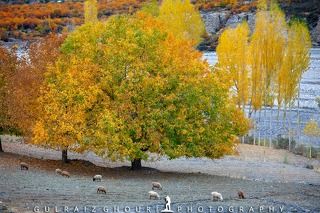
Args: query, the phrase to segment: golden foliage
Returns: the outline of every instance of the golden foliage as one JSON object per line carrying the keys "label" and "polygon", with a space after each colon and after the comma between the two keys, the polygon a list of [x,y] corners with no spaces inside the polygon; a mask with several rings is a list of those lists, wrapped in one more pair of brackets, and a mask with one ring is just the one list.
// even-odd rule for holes
{"label": "golden foliage", "polygon": [[311,40],[310,35],[308,29],[306,25],[302,23],[297,21],[293,21],[290,25],[288,29],[288,38],[286,50],[284,54],[284,58],[278,77],[278,103],[280,104],[289,105],[295,98],[298,92],[300,82],[302,75],[308,68],[310,59],[309,55],[309,51],[311,47]]}
{"label": "golden foliage", "polygon": [[86,0],[84,3],[84,13],[85,23],[92,22],[96,22],[98,19],[98,15],[97,0]]}
{"label": "golden foliage", "polygon": [[248,23],[244,22],[235,28],[227,28],[222,34],[219,39],[219,44],[217,48],[217,54],[219,61],[216,66],[217,72],[223,72],[219,75],[226,75],[230,77],[229,81],[230,87],[234,86],[233,94],[239,107],[244,107],[248,102],[248,93],[250,80],[249,77],[249,72],[247,64],[247,60],[249,39],[249,28]]}
{"label": "golden foliage", "polygon": [[166,25],[169,31],[171,32],[179,38],[184,39],[193,40],[196,44],[200,42],[202,36],[205,30],[200,14],[190,2],[191,1],[175,0],[163,0],[160,8],[159,19],[163,21]]}
{"label": "golden foliage", "polygon": [[57,63],[47,71],[45,84],[39,100],[41,104],[43,114],[38,120],[34,130],[34,142],[52,147],[74,149],[78,151],[91,150],[104,157],[108,157],[114,160],[125,159],[147,159],[150,152],[166,155],[172,158],[183,156],[207,157],[214,158],[233,152],[234,138],[245,133],[248,128],[248,121],[229,99],[227,87],[211,72],[207,63],[203,62],[201,53],[195,50],[192,41],[175,37],[166,27],[164,23],[144,13],[138,13],[132,16],[118,16],[112,17],[106,22],[89,23],[80,27],[68,36],[62,47],[63,54]]}
{"label": "golden foliage", "polygon": [[286,22],[284,14],[274,2],[260,1],[259,10],[256,15],[255,29],[250,38],[247,24],[243,23],[239,25],[234,29],[226,29],[222,34],[219,40],[219,44],[217,48],[218,62],[216,69],[222,81],[230,83],[230,88],[235,91],[234,95],[238,105],[250,104],[254,110],[259,110],[263,106],[273,106],[276,99],[279,107],[283,106],[286,107],[294,100],[297,95],[302,74],[307,70],[309,62],[309,52],[311,45],[310,35],[306,25],[297,21],[293,21],[289,26]]}
{"label": "golden foliage", "polygon": [[304,129],[304,133],[309,136],[316,137],[320,136],[320,129],[318,124],[315,120],[311,119],[306,125]]}

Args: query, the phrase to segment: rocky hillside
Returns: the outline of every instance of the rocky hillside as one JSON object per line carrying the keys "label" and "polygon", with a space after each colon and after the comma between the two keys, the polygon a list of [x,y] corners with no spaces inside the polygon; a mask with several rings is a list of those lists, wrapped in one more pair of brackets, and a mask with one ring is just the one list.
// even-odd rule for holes
{"label": "rocky hillside", "polygon": [[[221,7],[217,7],[209,10],[202,10],[201,14],[206,26],[206,28],[208,35],[205,40],[201,45],[200,43],[199,49],[204,50],[214,50],[217,44],[218,38],[223,29],[227,27],[233,27],[245,20],[247,21],[249,25],[251,30],[253,30],[255,22],[255,18],[256,8],[251,6],[247,11],[234,11],[236,10]],[[320,0],[297,0],[290,3],[280,3],[281,8],[285,11],[288,20],[293,17],[305,20],[309,27],[311,34],[312,38],[313,46],[320,46]]]}

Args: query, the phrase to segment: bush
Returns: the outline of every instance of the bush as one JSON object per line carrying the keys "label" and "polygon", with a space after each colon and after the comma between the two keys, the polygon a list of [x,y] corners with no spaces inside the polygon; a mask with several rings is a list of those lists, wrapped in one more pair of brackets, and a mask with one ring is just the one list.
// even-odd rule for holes
{"label": "bush", "polygon": [[305,150],[305,149],[304,145],[300,144],[294,148],[293,151],[294,154],[300,155],[304,156]]}
{"label": "bush", "polygon": [[[278,136],[276,140],[275,138],[273,141],[273,147],[277,149],[285,149],[289,150],[289,138],[285,138],[280,136]],[[291,140],[290,149],[290,150],[294,149],[296,144],[295,140]]]}
{"label": "bush", "polygon": [[320,148],[312,147],[311,148],[311,157],[314,158],[319,158],[320,156]]}
{"label": "bush", "polygon": [[[310,159],[310,145],[305,145],[301,144],[297,146],[293,151],[294,154],[301,155],[307,157],[309,157]],[[311,146],[311,158],[316,158],[320,158],[320,148],[318,148]]]}
{"label": "bush", "polygon": [[254,143],[253,144],[254,140],[253,136],[247,136],[245,137],[244,138],[244,144],[248,144],[253,145]]}

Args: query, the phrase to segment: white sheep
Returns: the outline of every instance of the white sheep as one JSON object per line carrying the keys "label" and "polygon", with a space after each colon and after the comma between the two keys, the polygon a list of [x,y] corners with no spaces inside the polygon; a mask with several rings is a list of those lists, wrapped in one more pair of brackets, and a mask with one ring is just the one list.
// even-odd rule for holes
{"label": "white sheep", "polygon": [[55,170],[56,174],[62,175],[62,170],[58,168]]}
{"label": "white sheep", "polygon": [[61,175],[65,177],[70,178],[70,173],[66,171],[62,171]]}
{"label": "white sheep", "polygon": [[160,183],[158,182],[152,182],[152,190],[157,189],[162,190],[162,187]]}
{"label": "white sheep", "polygon": [[103,193],[106,194],[106,188],[102,186],[99,186],[97,189],[97,194]]}
{"label": "white sheep", "polygon": [[148,192],[149,196],[149,199],[153,199],[152,198],[156,199],[160,199],[160,197],[158,193],[154,191],[150,191]]}
{"label": "white sheep", "polygon": [[27,163],[23,162],[21,162],[20,165],[21,170],[28,170],[29,169],[29,165]]}
{"label": "white sheep", "polygon": [[223,201],[223,198],[221,194],[217,192],[213,192],[211,193],[212,197],[213,202],[214,201],[219,201],[217,200]]}
{"label": "white sheep", "polygon": [[93,181],[97,181],[101,182],[102,178],[102,175],[96,175],[93,177]]}

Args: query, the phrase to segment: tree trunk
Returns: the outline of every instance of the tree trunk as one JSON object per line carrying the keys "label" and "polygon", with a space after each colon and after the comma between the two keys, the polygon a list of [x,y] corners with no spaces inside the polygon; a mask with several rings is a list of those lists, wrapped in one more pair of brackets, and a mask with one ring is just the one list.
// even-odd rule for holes
{"label": "tree trunk", "polygon": [[[292,139],[291,130],[291,119],[289,119],[288,121],[288,125],[289,129],[288,127],[289,131],[289,140],[288,149],[290,152],[291,148],[291,143]],[[289,105],[289,116],[291,113],[291,105]]]}
{"label": "tree trunk", "polygon": [[142,159],[133,159],[135,160],[131,161],[131,170],[138,170],[142,169],[141,160]]}
{"label": "tree trunk", "polygon": [[2,146],[1,139],[1,135],[0,137],[0,152],[4,152]]}
{"label": "tree trunk", "polygon": [[300,143],[301,135],[301,129],[300,125],[301,127],[300,114],[300,85],[301,85],[299,81],[298,94],[298,107],[297,111],[298,115],[297,114],[298,124],[298,138],[297,142]]}
{"label": "tree trunk", "polygon": [[68,151],[69,150],[65,149],[63,150],[62,151],[62,162],[64,163],[68,163],[69,162],[68,157]]}
{"label": "tree trunk", "polygon": [[270,110],[269,123],[269,148],[273,147],[272,146],[272,122],[273,108],[274,107],[270,106]]}
{"label": "tree trunk", "polygon": [[[267,114],[267,106],[264,106],[264,125],[265,129],[264,136],[263,140],[264,139],[263,144],[264,148],[266,146],[267,134],[267,117],[266,112]],[[266,104],[266,101],[265,102]]]}

